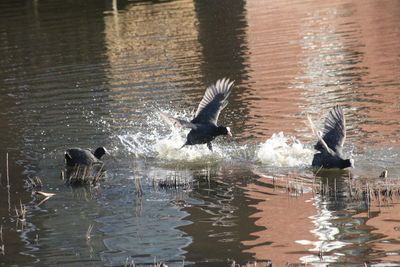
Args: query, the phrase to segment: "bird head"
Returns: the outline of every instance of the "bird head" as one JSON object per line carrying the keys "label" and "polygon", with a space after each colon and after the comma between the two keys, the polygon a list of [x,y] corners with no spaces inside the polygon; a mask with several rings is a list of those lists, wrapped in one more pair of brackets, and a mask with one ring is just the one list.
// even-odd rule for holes
{"label": "bird head", "polygon": [[354,159],[349,159],[350,163],[350,167],[353,168],[355,167],[354,163]]}
{"label": "bird head", "polygon": [[227,135],[231,137],[232,137],[232,133],[231,132],[230,127],[220,126],[218,126],[217,131],[217,135]]}
{"label": "bird head", "polygon": [[343,160],[343,166],[344,168],[348,168],[349,167],[354,168],[354,159],[345,159],[347,160]]}
{"label": "bird head", "polygon": [[102,156],[106,154],[109,155],[109,152],[103,147],[99,147],[95,150],[94,155],[97,159],[101,159]]}

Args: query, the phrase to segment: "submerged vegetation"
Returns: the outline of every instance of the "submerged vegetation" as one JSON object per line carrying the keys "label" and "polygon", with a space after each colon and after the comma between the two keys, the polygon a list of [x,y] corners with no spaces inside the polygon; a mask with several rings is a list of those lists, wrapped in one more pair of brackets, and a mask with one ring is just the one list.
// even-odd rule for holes
{"label": "submerged vegetation", "polygon": [[4,255],[5,253],[5,248],[3,238],[3,225],[0,225],[0,254]]}
{"label": "submerged vegetation", "polygon": [[26,216],[27,210],[25,204],[24,206],[20,200],[20,204],[19,208],[15,207],[15,211],[17,219],[21,221],[21,222],[25,222],[26,220]]}
{"label": "submerged vegetation", "polygon": [[153,186],[156,186],[163,189],[190,189],[196,184],[198,185],[199,182],[189,178],[182,174],[182,171],[176,170],[172,173],[173,174],[168,175],[164,178],[163,179],[153,180]]}
{"label": "submerged vegetation", "polygon": [[29,191],[34,191],[39,190],[41,189],[43,185],[42,181],[40,177],[34,176],[33,178],[27,177],[24,182],[25,182],[25,186],[23,187]]}
{"label": "submerged vegetation", "polygon": [[370,177],[361,178],[361,177],[354,178],[349,175],[341,178],[320,176],[318,174],[320,170],[318,170],[313,177],[300,177],[296,176],[274,177],[265,176],[268,178],[272,179],[272,185],[277,188],[284,188],[290,196],[294,196],[294,197],[302,195],[306,192],[311,192],[315,195],[318,195],[327,200],[337,201],[339,197],[347,202],[357,202],[362,201],[369,206],[373,202],[377,204],[378,206],[390,204],[390,202],[400,198],[400,179],[396,178]]}
{"label": "submerged vegetation", "polygon": [[[371,203],[375,203],[380,206],[390,204],[390,202],[400,197],[400,179],[391,178],[387,178],[387,172],[378,177],[368,178],[352,178],[349,172],[347,176],[339,173],[331,172],[333,177],[329,177],[323,170],[319,169],[311,177],[304,177],[294,174],[276,177],[268,176],[274,189],[280,189],[291,197],[298,197],[303,195],[309,193],[327,200],[335,201],[339,198],[348,202],[362,201],[369,207]],[[87,185],[94,186],[98,185],[99,181],[105,177],[104,164],[99,165],[69,167],[61,172],[61,177],[66,184],[74,186]],[[176,165],[173,171],[162,175],[162,178],[154,177],[150,180],[147,180],[153,188],[169,189],[173,190],[182,189],[193,189],[194,185],[200,186],[200,181],[189,176],[185,172],[186,168],[180,165]],[[37,176],[26,178],[24,188],[39,196],[45,197],[36,205],[39,206],[55,194],[41,191],[44,186],[42,179]],[[144,193],[142,182],[143,178],[137,170],[135,163],[132,170],[135,192],[138,197],[142,197]],[[15,208],[15,218],[24,225],[26,225],[28,207],[20,201],[19,206]],[[227,266],[272,266],[272,261],[258,262],[254,262],[243,264],[239,264],[234,261],[231,263],[227,263]],[[84,234],[87,242],[92,239],[94,226],[91,223]],[[3,226],[0,226],[0,254],[5,254],[5,247],[2,236]],[[209,186],[212,179],[209,166],[201,176],[207,180]],[[124,266],[138,266],[133,259],[127,259]],[[152,266],[167,266],[168,263],[156,262]],[[323,262],[323,251],[321,250],[318,255]],[[288,263],[287,266],[305,266],[301,264],[292,264]],[[36,234],[35,242],[38,242],[38,234]],[[7,163],[7,176],[9,176],[8,169],[8,160]],[[257,176],[264,176],[261,174],[253,173]]]}
{"label": "submerged vegetation", "polygon": [[96,186],[99,181],[105,177],[104,163],[99,164],[83,165],[77,165],[73,167],[66,167],[66,169],[61,171],[61,179],[65,181],[66,184],[74,186],[89,185]]}

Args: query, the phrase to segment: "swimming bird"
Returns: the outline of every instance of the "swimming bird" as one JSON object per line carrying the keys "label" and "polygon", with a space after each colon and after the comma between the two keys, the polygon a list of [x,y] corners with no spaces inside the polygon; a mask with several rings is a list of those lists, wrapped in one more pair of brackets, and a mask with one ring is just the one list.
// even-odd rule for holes
{"label": "swimming bird", "polygon": [[206,144],[209,149],[213,151],[211,142],[218,136],[223,135],[227,135],[232,136],[230,127],[220,126],[217,123],[220,112],[226,107],[228,103],[227,99],[232,92],[233,84],[234,82],[226,78],[218,79],[216,83],[207,88],[203,97],[200,102],[194,117],[190,122],[188,121],[174,118],[163,112],[159,111],[162,118],[168,123],[173,125],[191,129],[187,136],[187,139],[181,148],[188,145]]}
{"label": "swimming bird", "polygon": [[90,151],[86,149],[76,148],[67,149],[65,152],[65,158],[66,164],[67,166],[86,165],[90,165],[98,163],[102,163],[100,160],[103,155],[108,154],[109,154],[107,150],[103,147],[98,147],[93,153]]}
{"label": "swimming bird", "polygon": [[342,151],[346,136],[346,130],[345,119],[343,111],[340,106],[336,105],[330,111],[325,120],[325,124],[322,137],[320,133],[315,130],[315,126],[312,122],[310,117],[308,117],[312,131],[317,135],[318,141],[314,147],[319,152],[315,154],[312,163],[312,167],[334,168],[338,168],[343,169],[349,167],[354,167],[354,159],[344,159]]}

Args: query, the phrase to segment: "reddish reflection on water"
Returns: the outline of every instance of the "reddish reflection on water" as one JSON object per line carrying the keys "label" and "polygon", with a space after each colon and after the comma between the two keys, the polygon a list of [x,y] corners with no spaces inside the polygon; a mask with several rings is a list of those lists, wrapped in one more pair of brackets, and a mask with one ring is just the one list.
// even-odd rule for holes
{"label": "reddish reflection on water", "polygon": [[[313,177],[309,169],[302,167],[287,169],[262,163],[256,157],[258,145],[277,132],[295,136],[308,146],[315,141],[304,121],[308,113],[318,122],[334,104],[344,105],[348,129],[345,153],[354,155],[357,168],[350,172],[354,179],[377,176],[383,168],[388,168],[391,177],[399,177],[398,146],[400,104],[400,1],[232,1],[228,0],[178,1],[40,1],[5,1],[0,10],[0,121],[2,125],[0,136],[0,161],[4,162],[4,154],[10,151],[12,180],[10,202],[4,182],[5,167],[0,164],[2,176],[0,217],[4,226],[6,252],[3,263],[27,265],[33,262],[54,265],[62,263],[123,265],[128,257],[138,258],[138,263],[150,263],[155,255],[178,265],[184,259],[196,265],[220,266],[229,260],[246,261],[271,259],[277,265],[293,262],[330,262],[363,263],[366,258],[375,262],[399,261],[398,241],[397,200],[384,207],[372,207],[369,212],[363,204],[325,199],[311,193],[294,196],[285,191],[285,177]],[[228,106],[221,114],[221,123],[231,125],[236,139],[215,143],[227,155],[219,157],[200,157],[196,163],[158,157],[153,144],[166,134],[154,112],[159,107],[180,114],[189,114],[197,105],[208,85],[225,76],[237,81]],[[72,146],[95,147],[100,144],[109,147],[117,159],[106,161],[110,178],[97,192],[76,191],[64,186],[58,179],[64,148]],[[36,175],[42,176],[47,190],[56,191],[58,195],[38,208],[34,200],[30,205],[27,228],[21,230],[15,228],[15,217],[10,207],[31,201],[31,195],[23,189],[23,178]],[[154,189],[151,178],[177,175],[199,182],[197,187],[181,191]],[[137,197],[132,177],[142,177],[145,196]],[[88,227],[94,221],[97,225],[90,245],[81,237]],[[128,147],[118,137],[141,134],[136,146]],[[277,189],[266,176],[283,175],[282,189]],[[332,174],[324,180],[343,179],[342,174]],[[320,248],[323,253],[323,260],[318,256]],[[41,241],[35,244],[36,233]]]}
{"label": "reddish reflection on water", "polygon": [[275,264],[279,266],[284,266],[287,262],[291,263],[298,262],[300,257],[311,254],[308,250],[314,247],[310,244],[306,245],[298,243],[295,241],[307,240],[311,242],[317,240],[316,236],[311,233],[314,228],[311,217],[317,213],[317,208],[314,203],[312,192],[296,196],[292,195],[287,192],[287,185],[285,179],[281,179],[273,181],[272,177],[263,177],[258,180],[256,184],[252,184],[247,187],[247,194],[252,198],[257,199],[261,201],[254,207],[259,211],[251,216],[257,218],[256,225],[264,227],[266,229],[259,232],[251,233],[258,238],[252,241],[244,241],[243,243],[249,247],[248,251],[254,253],[256,258],[265,260],[270,259]]}

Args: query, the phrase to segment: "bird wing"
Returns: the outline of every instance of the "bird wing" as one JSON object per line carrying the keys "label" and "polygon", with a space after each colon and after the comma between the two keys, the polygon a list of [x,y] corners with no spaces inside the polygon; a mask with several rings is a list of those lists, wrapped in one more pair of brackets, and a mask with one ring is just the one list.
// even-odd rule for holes
{"label": "bird wing", "polygon": [[170,125],[176,127],[180,127],[187,128],[196,129],[197,127],[194,123],[179,119],[177,119],[161,111],[158,111],[159,114],[164,121]]}
{"label": "bird wing", "polygon": [[228,103],[227,99],[232,91],[234,81],[230,81],[227,77],[222,79],[218,79],[216,83],[208,87],[201,101],[200,102],[194,118],[191,122],[194,123],[210,123],[217,124],[217,122],[220,112],[225,108]]}
{"label": "bird wing", "polygon": [[313,133],[315,134],[318,139],[318,143],[316,143],[321,145],[321,148],[319,149],[318,150],[322,152],[325,150],[327,152],[332,155],[334,155],[334,150],[333,152],[325,142],[321,136],[321,134],[317,131],[315,126],[313,122],[312,121],[310,116],[307,116],[308,122],[309,120],[309,125]]}
{"label": "bird wing", "polygon": [[[340,154],[346,137],[345,123],[345,119],[343,111],[340,106],[336,105],[335,107],[331,109],[327,117],[326,117],[324,129],[322,138],[326,145],[335,152]],[[321,140],[313,147],[320,151],[325,147],[321,141]]]}
{"label": "bird wing", "polygon": [[99,160],[88,150],[77,148],[70,148],[72,149],[67,149],[65,152],[65,159],[69,162],[73,164],[90,164],[93,162],[95,162]]}
{"label": "bird wing", "polygon": [[83,149],[77,148],[70,148],[72,149],[67,149],[65,152],[65,157],[71,159],[75,159],[73,160],[84,158],[86,153],[85,153]]}

